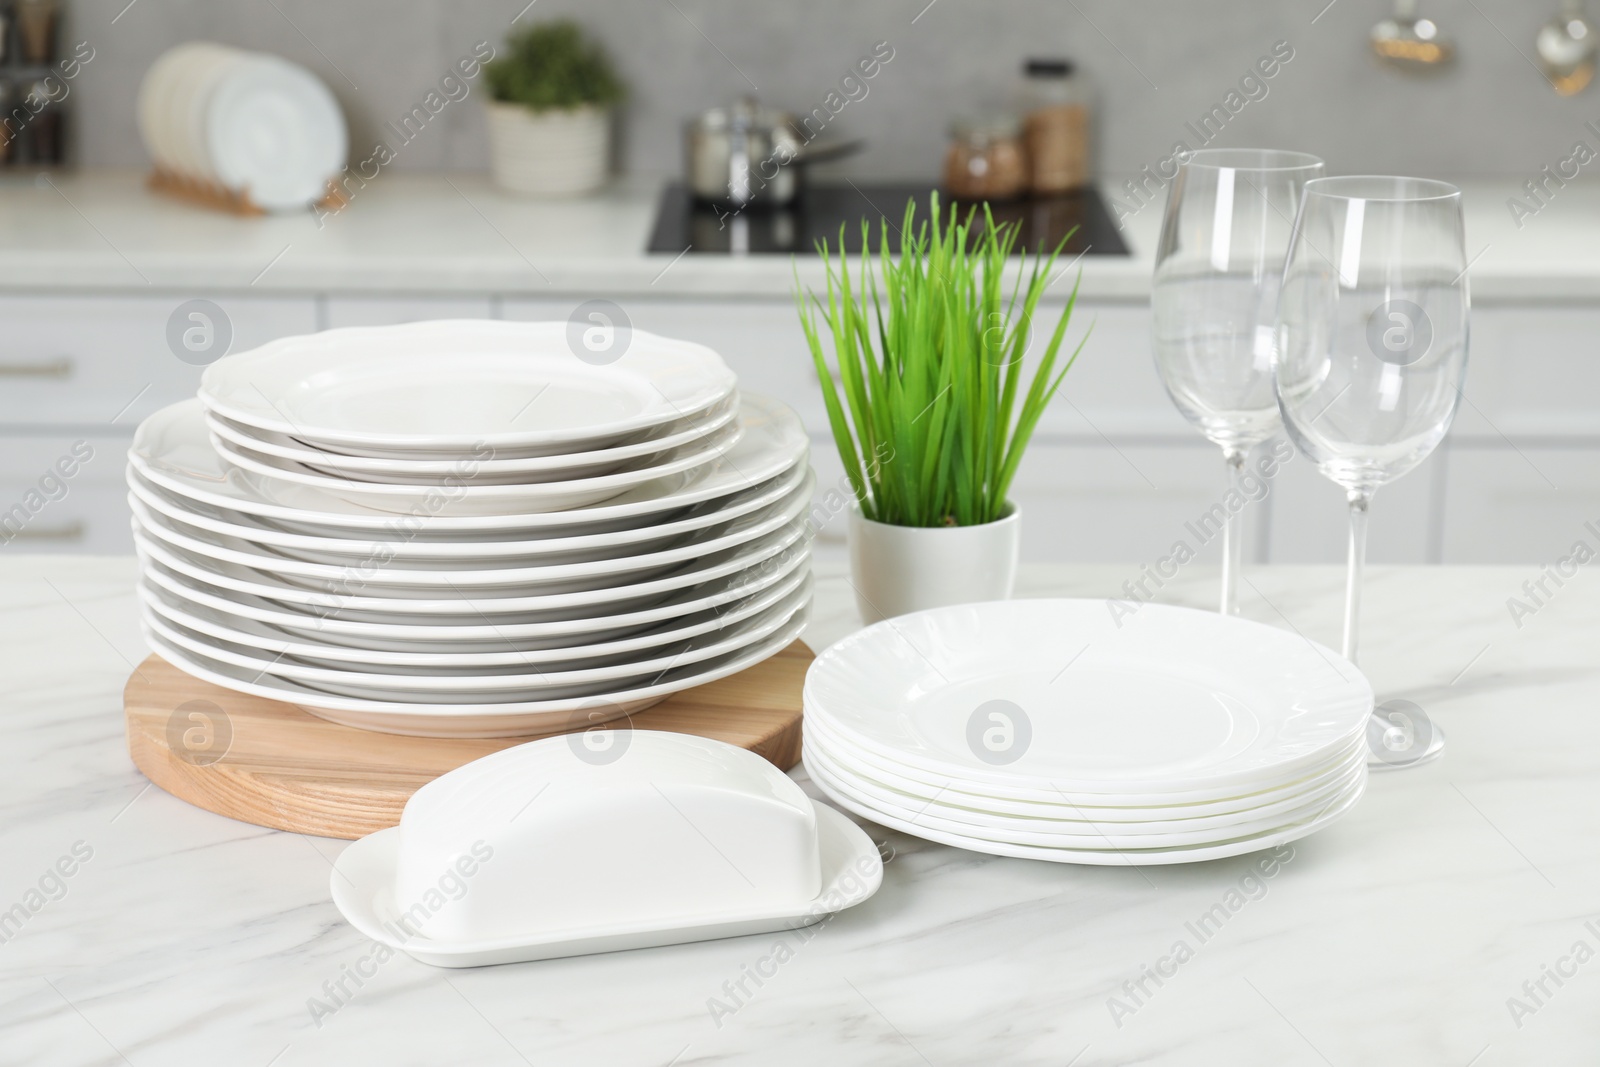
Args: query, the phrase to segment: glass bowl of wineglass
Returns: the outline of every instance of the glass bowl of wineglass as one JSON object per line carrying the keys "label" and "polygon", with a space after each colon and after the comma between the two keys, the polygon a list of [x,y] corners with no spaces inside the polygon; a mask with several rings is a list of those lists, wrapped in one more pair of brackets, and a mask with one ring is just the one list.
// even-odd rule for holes
{"label": "glass bowl of wineglass", "polygon": [[[1181,413],[1224,453],[1231,489],[1238,490],[1247,452],[1277,433],[1281,423],[1272,383],[1275,312],[1285,259],[1305,184],[1323,174],[1323,161],[1305,153],[1264,149],[1204,149],[1188,155],[1170,186],[1153,280],[1153,343],[1157,368],[1168,394]],[[1224,529],[1222,613],[1237,612],[1244,518],[1242,509],[1230,508]]]}

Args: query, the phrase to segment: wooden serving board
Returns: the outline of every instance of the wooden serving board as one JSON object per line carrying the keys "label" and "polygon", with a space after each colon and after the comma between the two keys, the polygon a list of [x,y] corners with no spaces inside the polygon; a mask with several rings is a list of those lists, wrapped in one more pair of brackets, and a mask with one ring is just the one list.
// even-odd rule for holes
{"label": "wooden serving board", "polygon": [[[240,693],[197,679],[153,654],[135,670],[123,691],[129,752],[138,768],[163,790],[203,809],[253,824],[312,835],[353,839],[398,823],[405,802],[418,787],[467,762],[535,738],[447,739],[413,737],[365,731],[319,719],[293,704]],[[687,733],[717,739],[754,751],[785,771],[797,764],[801,753],[801,691],[813,653],[799,640],[777,655],[738,674],[679,693],[620,722],[625,727]]]}

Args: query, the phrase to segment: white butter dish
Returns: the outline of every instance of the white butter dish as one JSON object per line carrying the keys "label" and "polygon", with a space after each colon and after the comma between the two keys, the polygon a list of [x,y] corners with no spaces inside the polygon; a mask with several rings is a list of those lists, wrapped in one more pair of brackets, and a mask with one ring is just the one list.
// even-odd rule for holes
{"label": "white butter dish", "polygon": [[510,748],[461,767],[419,789],[407,804],[400,824],[352,843],[337,860],[330,884],[335,905],[361,933],[435,966],[462,967],[535,960],[799,928],[870,897],[881,883],[882,861],[868,836],[844,815],[811,801],[785,774],[754,753],[709,739],[665,732],[623,730],[549,738]]}

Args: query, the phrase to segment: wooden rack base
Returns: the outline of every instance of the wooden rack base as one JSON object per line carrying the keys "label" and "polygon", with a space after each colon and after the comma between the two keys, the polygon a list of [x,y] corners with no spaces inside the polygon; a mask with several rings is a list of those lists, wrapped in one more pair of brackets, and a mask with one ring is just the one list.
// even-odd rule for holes
{"label": "wooden rack base", "polygon": [[[266,215],[268,211],[252,201],[247,190],[236,190],[215,182],[190,176],[163,168],[159,167],[153,169],[147,180],[148,187],[164,194],[204,207],[246,217]],[[314,206],[325,213],[335,212],[348,204],[348,197],[335,181],[330,180],[326,194]]]}
{"label": "wooden rack base", "polygon": [[[425,783],[472,760],[533,738],[453,739],[420,738],[363,731],[317,718],[296,705],[235,692],[192,677],[154,654],[132,674],[123,692],[129,752],[139,769],[166,792],[206,810],[257,825],[319,836],[353,839],[398,823],[405,801]],[[714,738],[754,751],[785,771],[797,764],[801,754],[801,690],[813,653],[798,640],[776,656],[734,676],[680,693],[629,718],[632,728],[682,732]],[[181,708],[193,701],[206,701],[222,710],[224,724],[196,722]],[[184,744],[184,729],[214,730],[226,737],[202,736],[195,745]]]}

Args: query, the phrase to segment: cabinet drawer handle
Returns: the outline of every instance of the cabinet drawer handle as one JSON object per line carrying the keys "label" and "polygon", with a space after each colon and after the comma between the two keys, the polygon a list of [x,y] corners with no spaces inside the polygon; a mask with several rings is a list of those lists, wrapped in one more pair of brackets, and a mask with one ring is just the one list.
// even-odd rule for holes
{"label": "cabinet drawer handle", "polygon": [[72,377],[74,373],[74,361],[68,357],[60,357],[56,359],[30,363],[0,363],[0,378],[45,378],[64,379]]}
{"label": "cabinet drawer handle", "polygon": [[53,527],[24,527],[13,533],[0,526],[0,537],[7,543],[12,541],[65,542],[83,541],[86,531],[86,524],[80,520]]}

